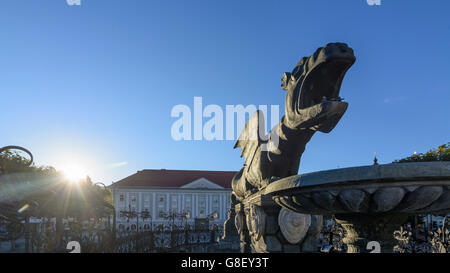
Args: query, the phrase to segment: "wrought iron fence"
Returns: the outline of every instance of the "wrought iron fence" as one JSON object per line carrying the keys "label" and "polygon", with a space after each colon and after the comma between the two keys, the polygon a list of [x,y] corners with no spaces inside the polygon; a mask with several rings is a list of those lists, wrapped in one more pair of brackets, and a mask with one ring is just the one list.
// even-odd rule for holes
{"label": "wrought iron fence", "polygon": [[328,220],[324,222],[321,233],[319,237],[319,251],[328,253],[331,252],[339,253],[346,252],[346,246],[342,240],[345,236],[345,229],[333,219]]}
{"label": "wrought iron fence", "polygon": [[394,232],[394,238],[398,241],[398,245],[394,249],[395,252],[400,253],[450,253],[450,224],[447,217],[443,217],[442,227],[437,227],[433,230],[434,229],[429,230],[423,229],[415,230],[408,226],[407,225],[403,226],[398,230]]}
{"label": "wrought iron fence", "polygon": [[[393,237],[397,240],[397,244],[394,248],[394,252],[399,253],[450,253],[450,223],[448,217],[443,217],[442,226],[433,228],[422,228],[405,224],[398,230],[393,233]],[[319,240],[319,248],[321,252],[346,252],[346,246],[342,239],[345,237],[345,229],[333,219],[325,222]]]}
{"label": "wrought iron fence", "polygon": [[[79,242],[82,253],[138,253],[181,252],[205,252],[214,247],[222,234],[222,230],[217,226],[205,231],[201,231],[191,230],[189,226],[175,229],[169,225],[156,227],[155,230],[135,231],[118,231],[114,239],[113,231],[95,223],[88,224],[84,223],[71,223],[66,225],[61,241],[58,242],[55,226],[52,221],[44,221],[43,223],[35,224],[26,224],[30,226],[25,227],[26,223],[21,223],[13,228],[14,236],[10,236],[6,228],[11,224],[6,222],[0,223],[0,241],[14,241],[20,238],[25,239],[28,246],[23,252],[38,253],[63,252],[69,252],[66,248],[67,244],[72,241]],[[25,230],[29,233],[27,237]],[[11,251],[15,251],[12,247]]]}

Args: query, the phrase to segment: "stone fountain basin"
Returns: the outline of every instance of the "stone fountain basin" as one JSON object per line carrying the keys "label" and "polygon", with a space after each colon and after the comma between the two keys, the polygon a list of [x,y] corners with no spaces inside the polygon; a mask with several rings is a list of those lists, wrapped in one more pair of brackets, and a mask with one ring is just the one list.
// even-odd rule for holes
{"label": "stone fountain basin", "polygon": [[450,212],[450,162],[419,162],[417,163],[398,163],[382,165],[376,165],[336,169],[297,175],[281,179],[270,184],[260,193],[271,198],[282,207],[301,213],[320,215],[365,213],[393,213],[416,214],[424,213],[441,214]]}

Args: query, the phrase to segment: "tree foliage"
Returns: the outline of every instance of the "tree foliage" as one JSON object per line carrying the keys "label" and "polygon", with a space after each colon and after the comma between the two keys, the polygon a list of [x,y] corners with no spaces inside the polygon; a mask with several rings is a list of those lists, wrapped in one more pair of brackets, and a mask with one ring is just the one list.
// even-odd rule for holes
{"label": "tree foliage", "polygon": [[6,150],[0,154],[0,174],[15,173],[28,173],[33,172],[50,175],[58,173],[53,167],[49,166],[36,166],[35,164],[29,165],[29,159],[28,159],[21,155],[16,151]]}
{"label": "tree foliage", "polygon": [[108,214],[112,211],[111,193],[108,189],[93,183],[89,177],[76,183],[71,183],[59,172],[50,166],[37,166],[33,163],[31,166],[28,159],[14,151],[7,150],[0,153],[0,217],[11,219],[18,217],[17,212],[23,208],[27,209],[20,213],[40,217],[53,217],[57,216],[82,218],[99,217]]}
{"label": "tree foliage", "polygon": [[443,161],[450,161],[450,141],[446,144],[440,145],[438,148],[432,149],[425,153],[416,153],[408,157],[398,160],[397,160],[392,163],[399,163],[418,162],[422,162]]}

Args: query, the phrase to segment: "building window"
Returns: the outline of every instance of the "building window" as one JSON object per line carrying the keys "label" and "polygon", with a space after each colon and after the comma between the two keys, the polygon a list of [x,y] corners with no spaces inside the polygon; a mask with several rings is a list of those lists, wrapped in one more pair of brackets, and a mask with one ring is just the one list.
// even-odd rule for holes
{"label": "building window", "polygon": [[176,195],[171,195],[171,208],[176,211],[178,206],[178,196]]}
{"label": "building window", "polygon": [[124,201],[124,195],[122,194],[120,194],[119,201],[121,203],[125,202]]}
{"label": "building window", "polygon": [[190,210],[192,207],[192,196],[190,195],[185,195],[185,208],[186,210]]}
{"label": "building window", "polygon": [[165,196],[163,195],[158,195],[158,206],[164,206],[165,204]]}
{"label": "building window", "polygon": [[165,194],[158,194],[157,197],[158,202],[157,209],[158,217],[161,218],[164,214],[166,210],[166,202]]}
{"label": "building window", "polygon": [[150,209],[152,206],[151,195],[149,194],[143,194],[143,210],[144,210],[150,211]]}
{"label": "building window", "polygon": [[219,205],[219,197],[216,195],[214,195],[212,200],[213,206],[214,207],[218,207]]}
{"label": "building window", "polygon": [[206,196],[204,195],[199,195],[198,203],[199,211],[200,211],[199,216],[201,218],[205,218],[206,216]]}
{"label": "building window", "polygon": [[137,201],[137,197],[135,193],[131,194],[130,195],[130,205],[132,206],[136,206]]}
{"label": "building window", "polygon": [[219,200],[219,196],[217,195],[213,195],[212,198],[212,209],[213,213],[212,216],[214,219],[218,219],[220,215],[219,214],[219,205],[220,207]]}
{"label": "building window", "polygon": [[163,218],[165,213],[164,212],[162,209],[159,209],[158,214],[159,218]]}

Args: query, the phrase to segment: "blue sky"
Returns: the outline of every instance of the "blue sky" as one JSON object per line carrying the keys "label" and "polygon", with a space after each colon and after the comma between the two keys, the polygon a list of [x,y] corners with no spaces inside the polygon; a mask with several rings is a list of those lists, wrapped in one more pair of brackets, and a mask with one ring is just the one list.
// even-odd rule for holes
{"label": "blue sky", "polygon": [[430,1],[382,0],[382,6],[368,6],[365,0],[336,1],[332,0],[257,1],[189,0],[171,1],[131,0],[81,0],[81,6],[68,6],[65,0],[2,0],[0,15],[1,50],[0,81],[0,146],[15,144],[29,148],[34,153],[37,164],[60,167],[79,162],[95,180],[108,184],[142,169],[160,169],[239,170],[243,163],[239,150],[233,150],[234,141],[174,141],[169,131],[175,119],[169,116],[173,105],[184,104],[193,107],[193,96],[203,96],[203,104],[231,105],[242,104],[279,104],[283,110],[285,92],[279,87],[282,73],[291,70],[301,57],[310,55],[319,47],[329,42],[347,42],[355,51],[357,61],[347,74],[341,89],[341,95],[350,105],[338,126],[329,134],[317,133],[310,142],[302,158],[300,172],[304,172],[371,164],[375,149],[380,163],[388,163],[416,152],[422,152],[449,141],[450,93],[450,1]]}

